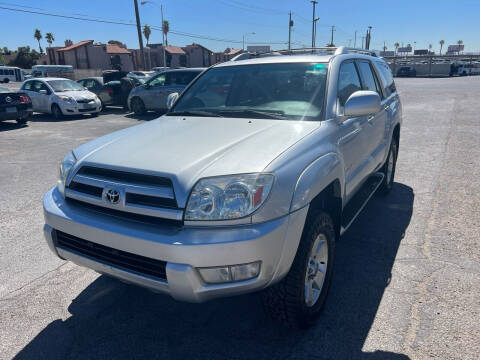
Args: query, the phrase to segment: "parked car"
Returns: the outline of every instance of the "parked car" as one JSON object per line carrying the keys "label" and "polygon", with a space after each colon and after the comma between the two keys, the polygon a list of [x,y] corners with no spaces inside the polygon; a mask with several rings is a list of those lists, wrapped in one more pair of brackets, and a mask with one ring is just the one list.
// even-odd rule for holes
{"label": "parked car", "polygon": [[20,90],[28,95],[32,100],[33,111],[52,114],[56,119],[60,119],[65,115],[75,115],[88,113],[96,117],[101,110],[101,101],[95,94],[87,90],[82,86],[74,81],[62,78],[39,78],[27,80],[23,83]]}
{"label": "parked car", "polygon": [[0,87],[0,121],[7,120],[16,120],[20,124],[25,123],[32,114],[32,104],[31,100],[28,95],[22,92],[14,92],[7,88]]}
{"label": "parked car", "polygon": [[397,73],[397,77],[416,77],[416,69],[412,66],[404,66],[399,69]]}
{"label": "parked car", "polygon": [[189,68],[187,69],[181,69],[169,70],[159,74],[151,78],[142,86],[137,87],[131,91],[128,97],[128,105],[130,110],[137,114],[143,114],[146,110],[167,111],[167,106],[166,102],[169,94],[175,92],[180,92],[198,75],[205,69],[203,68]]}
{"label": "parked car", "polygon": [[171,111],[156,120],[110,134],[82,145],[67,154],[62,162],[59,183],[44,195],[45,236],[50,249],[59,257],[135,284],[168,294],[178,300],[198,302],[262,290],[265,308],[273,317],[303,327],[313,324],[325,302],[332,274],[336,241],[349,227],[376,191],[386,194],[392,189],[399,146],[402,109],[391,71],[383,59],[341,47],[330,53],[274,56],[217,64],[198,76],[181,95],[171,94],[168,101]]}
{"label": "parked car", "polygon": [[147,79],[155,75],[157,73],[154,71],[131,71],[125,76],[137,79],[138,78]]}

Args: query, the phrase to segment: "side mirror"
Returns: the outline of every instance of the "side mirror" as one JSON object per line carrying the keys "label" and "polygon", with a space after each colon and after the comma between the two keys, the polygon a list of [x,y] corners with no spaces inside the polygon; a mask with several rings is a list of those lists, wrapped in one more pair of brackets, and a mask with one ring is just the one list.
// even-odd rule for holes
{"label": "side mirror", "polygon": [[86,87],[84,87],[84,90],[88,90],[88,88]]}
{"label": "side mirror", "polygon": [[371,91],[357,91],[350,95],[350,96],[347,100],[344,107],[344,116],[349,117],[357,117],[371,115],[376,113],[380,111],[381,107],[381,101],[380,97],[377,92]]}
{"label": "side mirror", "polygon": [[179,96],[180,95],[176,92],[169,94],[167,100],[167,108],[170,109],[171,109],[174,104],[178,98]]}
{"label": "side mirror", "polygon": [[48,92],[46,91],[48,90],[42,89],[38,92],[41,94],[43,94],[47,95]]}

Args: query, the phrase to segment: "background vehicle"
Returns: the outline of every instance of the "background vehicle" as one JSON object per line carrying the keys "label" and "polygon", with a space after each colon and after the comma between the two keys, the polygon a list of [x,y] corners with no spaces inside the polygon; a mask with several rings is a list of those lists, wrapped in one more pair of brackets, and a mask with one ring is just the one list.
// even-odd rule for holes
{"label": "background vehicle", "polygon": [[416,69],[412,66],[404,66],[400,68],[397,73],[397,77],[416,77]]}
{"label": "background vehicle", "polygon": [[0,87],[0,121],[5,120],[16,120],[20,124],[25,123],[32,114],[32,104],[31,100],[28,95],[22,92],[13,92],[9,89]]}
{"label": "background vehicle", "polygon": [[35,78],[52,77],[59,77],[73,79],[74,75],[73,68],[71,65],[34,65],[30,74],[25,76],[25,79]]}
{"label": "background vehicle", "polygon": [[95,117],[101,110],[101,103],[99,98],[93,93],[85,89],[79,84],[71,80],[62,78],[40,78],[27,80],[23,83],[20,90],[26,93],[32,100],[33,112],[50,113],[58,120],[65,115],[75,115],[88,113]]}
{"label": "background vehicle", "polygon": [[23,71],[19,68],[18,67],[4,66],[0,66],[0,82],[7,83],[11,81],[15,81],[20,82],[24,80],[24,75]]}
{"label": "background vehicle", "polygon": [[[60,181],[44,196],[45,234],[50,248],[60,257],[137,284],[172,295],[175,299],[196,302],[262,290],[265,308],[274,317],[302,327],[310,326],[319,315],[326,298],[332,274],[336,239],[346,231],[377,189],[385,195],[392,188],[399,143],[402,109],[390,68],[382,59],[369,55],[369,51],[342,49],[319,49],[316,55],[308,48],[304,54],[283,56],[272,55],[260,58],[219,64],[206,70],[180,96],[165,116],[142,125],[117,132],[78,147],[66,155],[61,165]],[[170,106],[176,94],[169,95]]]}
{"label": "background vehicle", "polygon": [[167,105],[166,103],[168,95],[175,92],[180,92],[198,75],[205,69],[203,68],[190,68],[188,69],[183,69],[169,70],[159,74],[150,79],[142,86],[137,87],[131,91],[128,97],[128,105],[130,109],[137,114],[143,114],[146,110],[167,111]]}
{"label": "background vehicle", "polygon": [[465,65],[460,65],[457,69],[457,74],[460,76],[476,75],[480,74],[480,66],[477,64],[463,64]]}
{"label": "background vehicle", "polygon": [[127,77],[136,78],[140,78],[147,79],[151,77],[157,73],[154,71],[131,71],[126,75]]}

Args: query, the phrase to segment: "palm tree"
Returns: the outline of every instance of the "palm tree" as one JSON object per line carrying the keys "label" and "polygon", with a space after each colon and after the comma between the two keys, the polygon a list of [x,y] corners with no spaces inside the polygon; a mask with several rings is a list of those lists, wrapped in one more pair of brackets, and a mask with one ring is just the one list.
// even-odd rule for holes
{"label": "palm tree", "polygon": [[[463,40],[458,40],[457,43],[457,45],[460,45],[458,46],[463,45]],[[458,53],[458,55],[460,51],[459,49]]]}
{"label": "palm tree", "polygon": [[409,42],[407,45],[407,48],[411,49],[412,47],[412,46]]}
{"label": "palm tree", "polygon": [[431,44],[429,44],[429,52],[430,54],[433,47],[433,45]]}
{"label": "palm tree", "polygon": [[168,46],[167,33],[168,35],[169,29],[169,22],[168,20],[164,20],[162,25],[162,29],[165,36],[165,46]]}
{"label": "palm tree", "polygon": [[442,49],[445,42],[444,40],[440,40],[439,42],[440,46],[440,55],[442,55]]}
{"label": "palm tree", "polygon": [[383,52],[386,52],[387,48],[388,47],[384,44],[383,48]]}
{"label": "palm tree", "polygon": [[46,33],[45,37],[47,42],[50,46],[51,47],[53,42],[55,41],[54,35],[50,32]]}
{"label": "palm tree", "polygon": [[40,53],[44,53],[43,52],[42,48],[40,44],[40,40],[42,39],[42,35],[40,30],[39,29],[35,29],[34,36],[34,38],[38,41],[39,47],[39,49]]}
{"label": "palm tree", "polygon": [[400,45],[398,42],[395,42],[394,46],[395,48],[395,54],[399,53],[398,52],[398,49]]}
{"label": "palm tree", "polygon": [[151,34],[151,29],[149,25],[145,24],[143,29],[143,33],[147,41],[147,44],[146,44],[148,47],[149,38]]}

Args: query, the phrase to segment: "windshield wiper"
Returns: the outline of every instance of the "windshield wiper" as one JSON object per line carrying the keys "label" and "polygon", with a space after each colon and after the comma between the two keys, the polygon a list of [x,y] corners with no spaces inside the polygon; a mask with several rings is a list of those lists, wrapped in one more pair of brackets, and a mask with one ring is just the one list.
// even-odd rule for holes
{"label": "windshield wiper", "polygon": [[284,116],[284,112],[279,110],[277,111],[273,110],[271,111],[265,110],[243,109],[229,109],[227,110],[221,110],[220,113],[225,114],[239,115],[254,116],[258,118],[267,117],[265,118],[274,119],[279,119],[283,120],[287,118]]}
{"label": "windshield wiper", "polygon": [[223,117],[219,114],[214,112],[203,111],[199,110],[187,110],[183,111],[177,111],[169,112],[165,115],[170,116],[192,116],[211,117]]}

